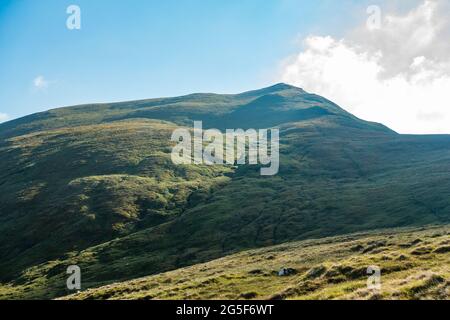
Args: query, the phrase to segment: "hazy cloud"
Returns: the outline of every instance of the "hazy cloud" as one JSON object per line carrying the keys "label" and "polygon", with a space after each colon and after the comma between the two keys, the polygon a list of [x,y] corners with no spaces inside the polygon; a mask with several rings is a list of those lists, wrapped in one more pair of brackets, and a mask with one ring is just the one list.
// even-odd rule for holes
{"label": "hazy cloud", "polygon": [[302,87],[306,90],[326,96],[363,119],[381,122],[402,133],[450,133],[450,41],[450,5],[444,0],[427,0],[406,14],[384,13],[380,29],[369,30],[365,25],[353,30],[344,39],[337,39],[327,36],[310,36],[304,40],[304,49],[295,56],[286,60],[282,68],[281,80]]}
{"label": "hazy cloud", "polygon": [[36,89],[40,90],[48,88],[49,83],[44,77],[44,76],[39,75],[41,76],[37,76],[33,81],[33,85]]}
{"label": "hazy cloud", "polygon": [[10,117],[8,117],[10,116],[4,113],[0,113],[0,123],[7,121],[8,121]]}

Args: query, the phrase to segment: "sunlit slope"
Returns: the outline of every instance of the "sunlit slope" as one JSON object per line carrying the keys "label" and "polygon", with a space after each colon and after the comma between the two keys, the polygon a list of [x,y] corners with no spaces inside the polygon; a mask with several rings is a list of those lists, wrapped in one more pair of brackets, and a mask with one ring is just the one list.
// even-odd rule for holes
{"label": "sunlit slope", "polygon": [[[284,245],[249,251],[230,256],[224,258],[158,275],[85,291],[81,293],[67,298],[72,299],[263,299],[450,299],[450,229],[446,227],[417,230],[400,229],[317,240],[289,243]],[[381,290],[367,288],[368,275],[367,270],[369,266],[378,266],[381,272]],[[277,273],[282,268],[292,269],[292,274],[281,277]]]}

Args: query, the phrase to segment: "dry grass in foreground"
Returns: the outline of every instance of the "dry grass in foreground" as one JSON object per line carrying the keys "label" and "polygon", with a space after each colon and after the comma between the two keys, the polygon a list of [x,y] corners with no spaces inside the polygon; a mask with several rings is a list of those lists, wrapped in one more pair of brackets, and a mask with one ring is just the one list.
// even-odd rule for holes
{"label": "dry grass in foreground", "polygon": [[[209,262],[157,275],[88,290],[64,299],[450,299],[450,226],[415,229],[398,229],[291,243],[262,249],[247,251]],[[379,266],[381,270],[382,290],[376,291],[367,289],[367,268],[372,265]],[[288,276],[278,276],[278,272],[282,267],[291,268],[293,273]]]}

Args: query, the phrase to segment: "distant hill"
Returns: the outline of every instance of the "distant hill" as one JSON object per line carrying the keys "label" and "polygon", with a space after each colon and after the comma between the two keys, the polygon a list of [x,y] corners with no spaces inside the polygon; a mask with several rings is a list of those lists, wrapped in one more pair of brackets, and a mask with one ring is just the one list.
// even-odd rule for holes
{"label": "distant hill", "polygon": [[[450,135],[423,136],[398,134],[383,125],[360,120],[325,98],[285,84],[279,84],[268,88],[234,95],[196,94],[180,97],[60,108],[0,124],[0,281],[10,288],[28,283],[29,289],[43,297],[54,297],[65,293],[65,282],[56,282],[69,264],[79,264],[83,271],[84,285],[94,286],[167,271],[224,256],[241,250],[274,245],[291,241],[332,236],[373,229],[450,223]],[[174,165],[170,158],[171,148],[170,135],[175,128],[191,127],[194,120],[203,120],[205,128],[256,128],[279,127],[281,136],[280,173],[272,177],[260,177],[258,166],[214,166]]]}

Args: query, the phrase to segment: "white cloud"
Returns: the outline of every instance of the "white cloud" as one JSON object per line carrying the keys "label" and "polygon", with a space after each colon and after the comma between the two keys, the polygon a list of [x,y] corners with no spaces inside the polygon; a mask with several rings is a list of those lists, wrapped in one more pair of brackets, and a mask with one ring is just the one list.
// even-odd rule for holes
{"label": "white cloud", "polygon": [[364,26],[351,31],[344,39],[337,39],[327,36],[308,36],[304,42],[304,50],[284,62],[282,69],[282,81],[300,86],[306,90],[320,94],[334,101],[361,118],[382,123],[401,133],[450,133],[450,40],[450,7],[446,0],[427,0],[405,15],[386,14],[380,29],[370,30]]}
{"label": "white cloud", "polygon": [[0,123],[7,121],[10,119],[9,115],[8,115],[4,113],[0,113]]}
{"label": "white cloud", "polygon": [[41,76],[37,76],[33,81],[33,85],[36,89],[41,90],[48,88],[49,83],[44,77],[44,76],[39,75]]}

